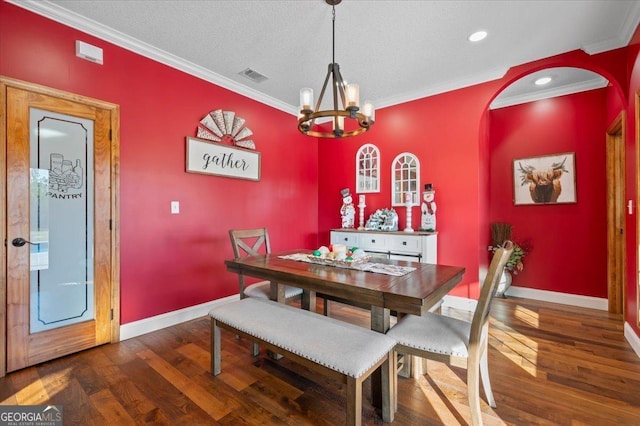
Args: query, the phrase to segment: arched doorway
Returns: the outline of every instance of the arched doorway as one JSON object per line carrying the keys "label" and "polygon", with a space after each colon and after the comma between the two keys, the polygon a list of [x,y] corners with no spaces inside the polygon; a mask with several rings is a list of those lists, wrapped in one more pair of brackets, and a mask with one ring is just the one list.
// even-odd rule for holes
{"label": "arched doorway", "polygon": [[[498,182],[514,189],[525,182],[517,180],[517,173],[513,165],[516,158],[568,152],[575,153],[577,166],[577,189],[581,195],[574,205],[547,206],[543,205],[515,206],[507,197],[506,191],[502,190],[499,198],[492,194],[487,221],[513,222],[515,239],[531,238],[533,247],[530,258],[525,260],[525,268],[521,283],[525,290],[544,290],[570,294],[588,306],[608,309],[605,305],[596,301],[608,298],[610,312],[622,313],[625,269],[624,216],[626,211],[624,181],[625,159],[624,150],[624,116],[617,118],[618,126],[606,122],[611,114],[609,100],[610,90],[619,97],[618,105],[624,109],[618,86],[610,87],[608,79],[593,71],[574,67],[552,67],[517,76],[495,96],[489,107],[489,192],[493,193]],[[535,82],[542,77],[552,77],[547,86],[536,86]],[[499,168],[510,167],[509,173],[497,169],[496,162],[501,162]],[[593,274],[585,274],[579,265],[593,270]],[[500,204],[501,208],[495,208],[496,199]],[[598,258],[588,258],[591,252]],[[538,274],[544,268],[545,274]]]}

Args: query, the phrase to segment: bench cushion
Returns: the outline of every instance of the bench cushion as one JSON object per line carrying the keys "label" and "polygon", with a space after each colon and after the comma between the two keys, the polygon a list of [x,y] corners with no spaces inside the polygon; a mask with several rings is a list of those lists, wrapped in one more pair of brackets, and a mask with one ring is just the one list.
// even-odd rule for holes
{"label": "bench cushion", "polygon": [[238,330],[307,359],[351,377],[359,378],[388,354],[395,345],[395,341],[383,334],[348,323],[273,301],[251,298],[246,298],[239,301],[231,302],[212,309],[209,314],[213,318]]}

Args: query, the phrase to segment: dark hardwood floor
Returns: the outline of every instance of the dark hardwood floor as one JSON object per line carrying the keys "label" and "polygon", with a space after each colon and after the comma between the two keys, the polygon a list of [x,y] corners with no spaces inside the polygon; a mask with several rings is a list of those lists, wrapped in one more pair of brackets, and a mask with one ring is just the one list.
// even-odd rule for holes
{"label": "dark hardwood floor", "polygon": [[[345,387],[323,377],[315,377],[306,370],[286,359],[274,362],[262,352],[258,358],[250,357],[248,342],[223,331],[223,373],[215,378],[209,374],[209,319],[205,317],[115,344],[103,346],[9,374],[0,380],[0,404],[62,404],[65,425],[118,425],[123,424],[212,425],[336,425],[344,423]],[[482,401],[483,420],[486,425],[640,425],[640,360],[624,339],[622,320],[605,312],[514,298],[494,300],[490,331],[489,367],[497,408],[493,409]],[[449,368],[434,362],[428,362],[428,374],[415,379],[398,378],[399,407],[394,425],[470,424],[464,370]],[[366,311],[333,303],[332,316],[368,327],[369,318]],[[383,424],[370,403],[370,386],[365,383],[363,423],[367,425]],[[449,310],[445,314],[462,317],[467,313]]]}

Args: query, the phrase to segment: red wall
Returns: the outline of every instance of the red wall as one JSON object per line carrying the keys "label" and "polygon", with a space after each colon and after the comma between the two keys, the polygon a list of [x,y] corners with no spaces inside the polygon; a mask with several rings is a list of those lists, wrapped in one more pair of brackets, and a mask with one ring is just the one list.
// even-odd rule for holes
{"label": "red wall", "polygon": [[[227,232],[229,228],[269,227],[273,250],[317,246],[317,142],[298,133],[292,116],[146,58],[0,1],[0,74],[119,104],[121,115],[120,151],[121,166],[120,195],[121,241],[121,322],[126,323],[238,293],[237,277],[225,270],[223,260],[233,257]],[[261,157],[261,182],[185,173],[185,136],[195,136],[196,125],[203,115],[214,109],[229,110],[246,119]],[[75,43],[77,39],[93,44],[104,49],[104,65],[97,65],[75,57]],[[170,215],[170,200],[180,200],[180,215]]]}
{"label": "red wall", "polygon": [[[519,243],[529,239],[534,249],[524,258],[525,270],[514,277],[514,285],[598,297],[607,297],[607,255],[606,164],[606,92],[606,88],[494,110],[490,112],[490,222],[507,222],[513,225],[513,239]],[[514,186],[512,163],[513,159],[553,154],[575,151],[577,203],[549,205],[513,205]]]}

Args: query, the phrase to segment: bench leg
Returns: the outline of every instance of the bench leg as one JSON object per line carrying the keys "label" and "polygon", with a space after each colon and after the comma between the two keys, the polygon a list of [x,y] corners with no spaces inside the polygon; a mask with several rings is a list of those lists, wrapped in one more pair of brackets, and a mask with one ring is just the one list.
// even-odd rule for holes
{"label": "bench leg", "polygon": [[220,329],[217,325],[215,319],[211,318],[211,374],[216,375],[220,374],[221,370],[221,348]]}
{"label": "bench leg", "polygon": [[347,406],[346,421],[348,426],[360,426],[362,423],[362,380],[351,377],[347,377],[346,395],[347,397]]}
{"label": "bench leg", "polygon": [[397,409],[397,354],[393,351],[392,351],[386,361],[379,367],[384,371],[383,375],[384,379],[382,389],[382,404],[381,411],[384,422],[390,423],[394,420],[394,416]]}

